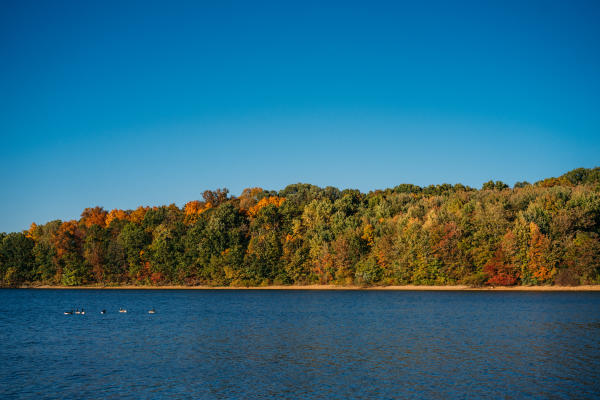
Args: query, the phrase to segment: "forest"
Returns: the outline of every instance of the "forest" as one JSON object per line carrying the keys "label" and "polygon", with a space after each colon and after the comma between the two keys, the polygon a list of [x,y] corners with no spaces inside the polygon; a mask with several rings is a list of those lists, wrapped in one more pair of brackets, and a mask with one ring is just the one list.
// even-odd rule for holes
{"label": "forest", "polygon": [[384,285],[563,285],[600,284],[600,168],[578,168],[557,178],[549,178],[535,183],[519,182],[512,188],[500,181],[488,181],[479,190],[459,184],[446,184],[423,187],[407,184],[367,193],[305,184],[291,184],[279,192],[248,187],[238,197],[230,196],[227,189],[204,191],[201,200],[190,201],[181,208],[175,205],[106,210],[101,207],[85,208],[79,220],[64,221],[56,220],[40,225],[33,222],[28,230],[16,233],[0,233],[0,285],[4,287],[47,285],[79,286],[163,285],[253,286],[322,284],[367,286]]}

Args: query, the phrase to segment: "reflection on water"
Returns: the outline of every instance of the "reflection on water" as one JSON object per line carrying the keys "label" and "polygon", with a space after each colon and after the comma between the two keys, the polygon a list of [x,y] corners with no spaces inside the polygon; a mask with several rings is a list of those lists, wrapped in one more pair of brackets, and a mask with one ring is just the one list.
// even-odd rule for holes
{"label": "reflection on water", "polygon": [[[431,398],[438,399],[476,397],[507,398],[590,398],[598,395],[600,372],[600,293],[403,292],[309,291],[161,291],[1,290],[0,303],[0,398],[165,398]],[[63,315],[63,311],[85,307],[87,315]],[[117,313],[120,306],[129,309],[127,314]],[[153,307],[158,311],[153,315],[146,312]]]}

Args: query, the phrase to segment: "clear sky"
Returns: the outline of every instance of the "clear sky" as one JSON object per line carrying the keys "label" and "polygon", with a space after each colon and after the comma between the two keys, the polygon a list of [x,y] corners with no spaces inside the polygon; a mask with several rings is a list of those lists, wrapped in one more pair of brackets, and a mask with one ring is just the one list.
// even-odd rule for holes
{"label": "clear sky", "polygon": [[559,175],[573,168],[600,166],[600,1],[419,1],[361,2],[159,1],[17,1],[3,1],[0,6],[0,231],[20,231],[33,222],[77,218],[85,207],[99,205],[108,209],[187,202],[201,197],[203,190],[227,187],[236,196],[247,186],[278,190],[297,181],[366,191],[408,183],[423,185],[459,182],[476,187],[490,179],[511,183]]}

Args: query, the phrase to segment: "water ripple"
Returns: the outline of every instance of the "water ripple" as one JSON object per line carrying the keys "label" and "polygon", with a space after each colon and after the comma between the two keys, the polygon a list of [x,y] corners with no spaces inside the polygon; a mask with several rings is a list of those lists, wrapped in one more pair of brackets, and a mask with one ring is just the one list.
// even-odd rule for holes
{"label": "water ripple", "polygon": [[[48,398],[256,398],[267,399],[428,398],[593,398],[600,392],[600,293],[513,293],[244,291],[42,291],[4,290],[0,292],[0,398]],[[87,315],[62,315],[63,310],[84,307]],[[128,308],[128,314],[118,314],[119,306]],[[159,312],[153,316],[146,313],[152,306]]]}

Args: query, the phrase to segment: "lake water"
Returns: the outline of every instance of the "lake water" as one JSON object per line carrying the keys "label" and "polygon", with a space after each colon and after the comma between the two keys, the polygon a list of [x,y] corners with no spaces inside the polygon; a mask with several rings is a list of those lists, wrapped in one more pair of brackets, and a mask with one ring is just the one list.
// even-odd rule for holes
{"label": "lake water", "polygon": [[[318,399],[375,398],[590,398],[600,396],[600,293],[347,291],[141,290],[0,290],[0,398],[207,398],[311,398]],[[64,315],[62,311],[84,307],[86,315]],[[127,314],[117,313],[120,306],[129,309]],[[154,306],[156,315],[146,313]]]}

